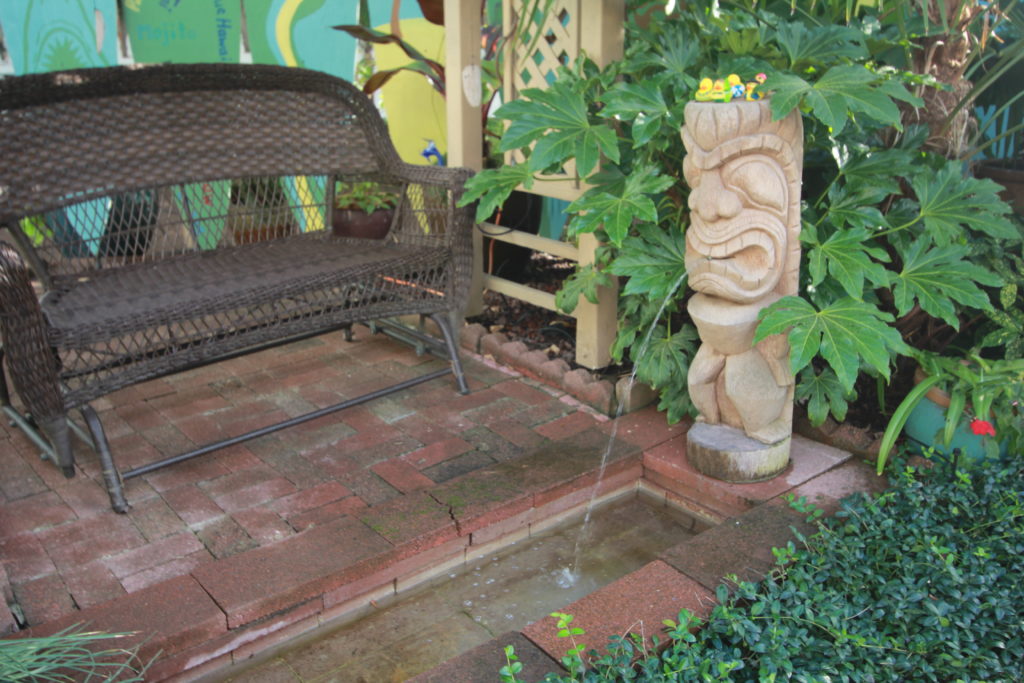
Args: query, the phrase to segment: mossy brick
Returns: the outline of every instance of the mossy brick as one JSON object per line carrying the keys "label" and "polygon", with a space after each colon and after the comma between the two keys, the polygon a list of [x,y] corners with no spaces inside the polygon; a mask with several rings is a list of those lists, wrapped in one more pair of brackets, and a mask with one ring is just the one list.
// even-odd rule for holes
{"label": "mossy brick", "polygon": [[62,617],[23,633],[33,637],[47,636],[78,623],[88,623],[90,630],[112,632],[135,632],[118,643],[118,647],[129,648],[140,644],[139,657],[146,662],[159,652],[162,657],[169,657],[217,638],[227,631],[227,622],[223,612],[192,576],[182,576]]}
{"label": "mossy brick", "polygon": [[391,549],[391,544],[360,522],[349,517],[343,517],[332,522],[312,528],[275,544],[202,565],[193,570],[192,574],[226,614],[231,628],[260,619],[318,596],[348,581],[347,570],[360,561]]}
{"label": "mossy brick", "polygon": [[506,477],[502,469],[492,467],[479,470],[437,486],[430,491],[430,496],[445,506],[456,522],[460,535],[467,535],[492,523],[499,522],[532,507],[532,493],[517,482]]}
{"label": "mossy brick", "polygon": [[432,487],[434,482],[410,464],[401,460],[391,459],[376,464],[371,467],[372,471],[382,478],[395,488],[405,494]]}
{"label": "mossy brick", "polygon": [[411,554],[427,549],[456,537],[457,533],[454,519],[445,505],[439,502],[425,492],[421,491],[411,494],[400,496],[379,505],[373,506],[358,514],[358,519],[370,529],[393,545],[402,549],[401,560]]}

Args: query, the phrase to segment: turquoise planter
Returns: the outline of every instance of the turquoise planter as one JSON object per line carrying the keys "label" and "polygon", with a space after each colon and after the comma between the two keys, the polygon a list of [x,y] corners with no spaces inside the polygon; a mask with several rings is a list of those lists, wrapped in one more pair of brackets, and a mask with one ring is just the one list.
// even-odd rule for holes
{"label": "turquoise planter", "polygon": [[[929,446],[939,453],[949,456],[954,449],[960,449],[961,453],[971,460],[982,460],[985,456],[985,440],[993,438],[975,435],[971,432],[967,415],[963,417],[955,432],[949,448],[941,444],[945,420],[945,410],[925,395],[910,413],[903,431],[922,451]],[[1006,455],[1006,444],[1002,443],[1000,449],[1000,455]]]}

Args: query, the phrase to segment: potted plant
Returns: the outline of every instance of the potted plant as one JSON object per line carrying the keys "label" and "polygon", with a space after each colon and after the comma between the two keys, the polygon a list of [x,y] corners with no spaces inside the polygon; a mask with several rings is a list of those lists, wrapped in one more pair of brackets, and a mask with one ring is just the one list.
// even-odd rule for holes
{"label": "potted plant", "polygon": [[368,239],[383,239],[389,231],[394,215],[394,210],[398,203],[398,194],[393,190],[372,181],[362,182],[337,182],[334,206],[332,217],[333,233],[338,236],[354,237]]}
{"label": "potted plant", "polygon": [[971,460],[1017,451],[1024,443],[1024,359],[1008,359],[990,360],[971,352],[964,359],[923,352],[918,354],[919,370],[915,378],[916,384],[896,409],[882,439],[877,466],[878,472],[882,472],[890,451],[900,433],[904,431],[915,441],[947,455],[956,449]]}

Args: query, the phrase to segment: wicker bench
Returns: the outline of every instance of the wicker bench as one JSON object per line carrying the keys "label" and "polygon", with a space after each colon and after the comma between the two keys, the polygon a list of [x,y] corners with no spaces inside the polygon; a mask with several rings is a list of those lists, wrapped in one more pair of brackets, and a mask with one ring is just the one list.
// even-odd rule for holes
{"label": "wicker bench", "polygon": [[[0,79],[0,223],[14,243],[0,242],[0,326],[3,360],[25,412],[13,408],[5,381],[0,383],[2,408],[69,477],[74,475],[73,432],[96,449],[114,510],[126,511],[122,480],[452,373],[463,393],[467,391],[450,326],[461,315],[468,292],[471,262],[472,208],[456,208],[468,170],[407,165],[399,160],[377,110],[361,92],[344,81],[312,71],[253,65],[166,65],[82,70]],[[129,385],[361,322],[415,314],[434,318],[445,338],[428,340],[452,361],[446,368],[288,421],[123,472],[117,470],[99,418],[89,402]],[[330,222],[338,182],[374,182],[397,193],[398,204],[384,240],[339,236]],[[85,429],[70,419],[76,409],[82,411]]]}

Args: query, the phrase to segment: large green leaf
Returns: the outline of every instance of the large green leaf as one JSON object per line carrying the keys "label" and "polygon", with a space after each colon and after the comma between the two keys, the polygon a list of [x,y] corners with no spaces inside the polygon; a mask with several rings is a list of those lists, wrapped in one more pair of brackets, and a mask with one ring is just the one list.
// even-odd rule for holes
{"label": "large green leaf", "polygon": [[992,305],[989,296],[976,285],[997,286],[1002,284],[1001,279],[993,273],[982,267],[969,262],[970,248],[962,245],[932,246],[930,240],[921,236],[911,244],[909,249],[902,255],[904,263],[902,271],[895,277],[894,295],[898,314],[903,315],[911,309],[916,300],[924,311],[933,316],[940,318],[955,329],[960,329],[955,303],[981,310],[992,310]]}
{"label": "large green leaf", "polygon": [[566,211],[576,214],[570,222],[569,229],[572,234],[591,232],[603,227],[611,243],[620,247],[635,220],[656,223],[658,216],[657,207],[649,195],[661,193],[677,181],[673,177],[660,175],[653,165],[633,171],[626,179],[620,195],[614,195],[604,191],[591,190],[570,204]]}
{"label": "large green leaf", "polygon": [[556,295],[556,306],[567,314],[571,314],[578,305],[580,296],[584,297],[593,304],[598,304],[598,287],[611,285],[612,281],[610,276],[605,272],[597,268],[592,264],[586,264],[578,268],[576,272],[566,279]]}
{"label": "large green leaf", "polygon": [[777,42],[789,61],[789,68],[794,71],[800,71],[804,66],[825,64],[848,58],[855,59],[866,57],[867,51],[864,45],[864,35],[849,26],[836,25],[809,27],[805,24],[798,22],[780,23],[777,29]]}
{"label": "large green leaf", "polygon": [[879,88],[880,78],[863,65],[843,65],[830,68],[813,84],[793,74],[774,73],[765,86],[774,91],[771,102],[774,119],[781,118],[805,100],[813,115],[832,130],[833,135],[837,135],[843,130],[850,115],[857,113],[865,114],[881,124],[901,127],[899,110],[888,91],[893,87],[887,85],[885,91]]}
{"label": "large green leaf", "polygon": [[[637,350],[634,360],[637,368],[637,377],[657,389],[680,385],[685,386],[690,360],[695,353],[697,336],[695,330],[690,326],[684,326],[681,330],[669,336],[657,334],[651,335],[645,348]],[[646,335],[640,337],[642,343]]]}
{"label": "large green leaf", "polygon": [[819,310],[803,299],[793,296],[787,296],[763,310],[755,338],[758,341],[772,334],[788,333],[792,371],[798,372],[805,368],[816,355],[820,355],[832,368],[845,392],[852,391],[862,362],[866,363],[888,378],[890,361],[893,354],[909,352],[897,329],[888,325],[894,318],[871,304],[851,298],[843,298]]}
{"label": "large green leaf", "polygon": [[652,300],[659,301],[678,291],[680,278],[685,277],[685,238],[682,230],[663,230],[656,225],[640,225],[639,237],[628,237],[623,243],[623,248],[610,267],[612,274],[629,277],[622,291],[624,295],[642,295]]}
{"label": "large green leaf", "polygon": [[799,401],[807,401],[807,408],[808,416],[813,426],[818,426],[822,424],[831,412],[837,421],[844,421],[848,408],[848,400],[856,399],[856,395],[844,389],[831,368],[824,368],[821,373],[817,373],[810,365],[801,372],[795,390],[795,398]]}
{"label": "large green leaf", "polygon": [[459,206],[465,206],[479,199],[475,218],[475,222],[484,222],[500,207],[512,192],[521,185],[528,190],[533,184],[533,169],[528,159],[527,163],[503,166],[497,169],[488,169],[474,175],[465,184],[466,190],[459,202]]}
{"label": "large green leaf", "polygon": [[989,179],[978,179],[964,176],[959,163],[950,161],[937,171],[923,170],[911,179],[911,184],[917,197],[921,218],[928,233],[938,245],[946,245],[959,240],[964,236],[964,227],[980,231],[997,238],[1012,239],[1020,237],[1016,228],[1006,215],[1011,208],[997,196],[1001,187]]}
{"label": "large green leaf", "polygon": [[601,116],[633,122],[633,147],[637,148],[648,143],[659,128],[662,121],[670,119],[672,114],[658,85],[661,79],[653,79],[639,83],[619,83],[603,96],[604,107],[601,112]]}
{"label": "large green leaf", "polygon": [[884,287],[889,285],[889,273],[878,261],[888,262],[890,260],[885,250],[869,245],[870,233],[862,228],[836,230],[826,241],[811,248],[808,257],[808,265],[812,285],[817,285],[823,281],[827,273],[836,279],[850,297],[857,299],[863,298],[865,278],[876,286]]}

